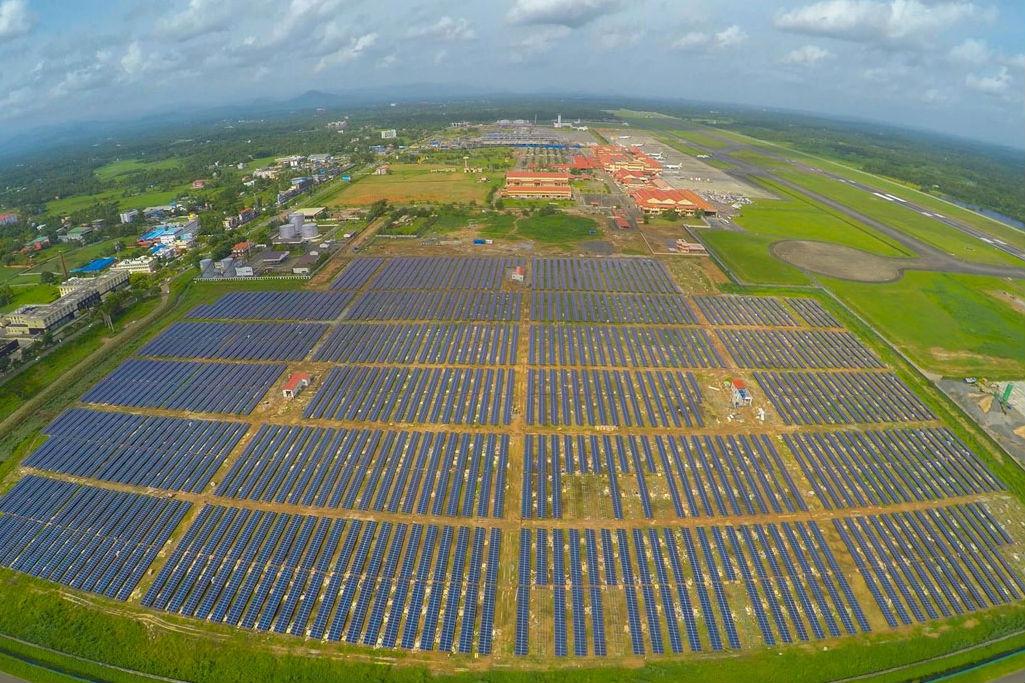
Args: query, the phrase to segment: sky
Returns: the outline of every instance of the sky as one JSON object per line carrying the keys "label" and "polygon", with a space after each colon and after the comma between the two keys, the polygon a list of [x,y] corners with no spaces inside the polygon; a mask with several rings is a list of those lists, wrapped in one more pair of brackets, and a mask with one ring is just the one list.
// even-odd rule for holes
{"label": "sky", "polygon": [[42,125],[124,118],[172,110],[291,97],[312,89],[334,92],[364,88],[394,88],[399,95],[403,85],[433,83],[500,91],[674,98],[770,107],[874,120],[1025,148],[1025,1],[1013,0],[473,0],[0,0],[0,131],[12,133]]}

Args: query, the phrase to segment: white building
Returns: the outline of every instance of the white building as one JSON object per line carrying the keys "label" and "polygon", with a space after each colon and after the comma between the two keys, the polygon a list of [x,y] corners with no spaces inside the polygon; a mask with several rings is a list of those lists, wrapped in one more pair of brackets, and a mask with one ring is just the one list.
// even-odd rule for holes
{"label": "white building", "polygon": [[139,211],[137,209],[133,209],[128,211],[122,212],[120,214],[120,221],[122,224],[126,224],[130,223],[136,219],[139,215]]}
{"label": "white building", "polygon": [[397,133],[396,129],[381,130],[381,139],[393,139],[397,138]]}
{"label": "white building", "polygon": [[111,268],[112,271],[124,271],[130,273],[143,273],[147,274],[155,272],[159,266],[157,259],[151,256],[142,256],[137,258],[121,260],[114,264]]}

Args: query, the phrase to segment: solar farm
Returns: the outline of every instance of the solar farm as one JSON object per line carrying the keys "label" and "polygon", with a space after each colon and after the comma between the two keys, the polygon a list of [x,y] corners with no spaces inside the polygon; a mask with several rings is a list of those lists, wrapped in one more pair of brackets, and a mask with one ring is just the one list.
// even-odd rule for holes
{"label": "solar farm", "polygon": [[[417,661],[532,667],[540,662],[632,663],[639,658],[701,657],[855,638],[1006,605],[1025,598],[1025,515],[1004,484],[901,378],[814,298],[690,294],[680,290],[660,261],[633,257],[357,257],[324,290],[231,293],[167,327],[52,421],[0,499],[0,565],[159,616],[278,635],[289,643],[313,642],[366,651],[402,651]],[[311,386],[285,396],[300,373]],[[527,270],[524,283],[509,277],[519,265]],[[752,403],[736,400],[742,386]]]}

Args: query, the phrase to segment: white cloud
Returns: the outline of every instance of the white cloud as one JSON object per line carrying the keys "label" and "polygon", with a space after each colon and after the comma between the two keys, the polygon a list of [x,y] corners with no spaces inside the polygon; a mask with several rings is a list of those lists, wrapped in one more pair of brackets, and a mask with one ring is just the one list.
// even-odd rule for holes
{"label": "white cloud", "polygon": [[1000,62],[1007,66],[1014,68],[1025,70],[1025,52],[1001,58]]}
{"label": "white cloud", "polygon": [[171,37],[181,40],[186,40],[210,34],[227,30],[236,16],[244,8],[234,6],[232,2],[225,0],[189,0],[188,4],[182,11],[166,16],[159,24],[159,28]]}
{"label": "white cloud", "polygon": [[977,92],[997,97],[1006,98],[1011,95],[1012,78],[1007,67],[1003,66],[994,74],[986,76],[971,73],[966,76],[965,83],[966,87]]}
{"label": "white cloud", "polygon": [[714,33],[689,32],[672,43],[672,47],[679,50],[722,49],[737,45],[747,40],[748,34],[737,25],[733,25]]}
{"label": "white cloud", "polygon": [[452,42],[472,39],[477,37],[472,25],[466,18],[454,19],[448,16],[442,16],[435,24],[411,28],[406,35],[413,38],[426,38]]}
{"label": "white cloud", "polygon": [[991,51],[985,41],[969,38],[952,48],[949,53],[952,60],[960,63],[978,65],[987,63],[991,57]]}
{"label": "white cloud", "polygon": [[510,61],[517,63],[523,63],[531,61],[549,51],[555,46],[556,42],[564,38],[572,31],[568,28],[563,26],[552,26],[535,30],[522,39],[510,45]]}
{"label": "white cloud", "polygon": [[778,14],[775,20],[776,27],[791,32],[823,36],[856,42],[884,44],[895,47],[920,47],[927,41],[934,39],[937,33],[955,27],[963,28],[965,22],[972,20],[984,21],[994,19],[994,10],[981,7],[972,2],[956,1],[926,2],[919,0],[822,0],[811,4]]}
{"label": "white cloud", "polygon": [[620,28],[610,30],[600,31],[596,37],[596,41],[599,46],[606,50],[614,50],[627,48],[637,44],[640,40],[642,32],[635,28]]}
{"label": "white cloud", "polygon": [[361,56],[377,42],[378,34],[374,32],[351,38],[343,47],[327,54],[323,56],[315,68],[316,71],[320,71],[333,65],[351,62]]}
{"label": "white cloud", "polygon": [[799,65],[813,65],[833,57],[833,53],[828,50],[816,45],[809,44],[793,50],[786,54],[781,61],[786,64]]}
{"label": "white cloud", "polygon": [[30,32],[35,22],[33,15],[29,12],[26,0],[3,0],[0,4],[0,40],[15,38],[26,34]]}
{"label": "white cloud", "polygon": [[748,36],[738,25],[733,25],[713,35],[713,44],[717,47],[723,48],[733,46],[741,43],[747,40]]}
{"label": "white cloud", "polygon": [[517,24],[544,24],[578,28],[604,15],[618,11],[622,6],[621,0],[516,0],[506,16],[508,21]]}

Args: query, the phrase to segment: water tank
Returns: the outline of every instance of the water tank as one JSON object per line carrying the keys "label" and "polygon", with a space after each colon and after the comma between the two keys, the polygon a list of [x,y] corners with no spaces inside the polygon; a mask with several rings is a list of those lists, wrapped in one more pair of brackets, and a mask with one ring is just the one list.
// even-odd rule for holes
{"label": "water tank", "polygon": [[304,223],[301,228],[301,235],[303,239],[312,239],[318,237],[318,227],[316,223],[310,222],[308,223]]}
{"label": "water tank", "polygon": [[279,227],[279,238],[282,240],[294,240],[297,235],[297,229],[293,223],[285,223]]}
{"label": "water tank", "polygon": [[231,277],[235,276],[234,258],[230,257],[227,257],[217,262],[225,277]]}

